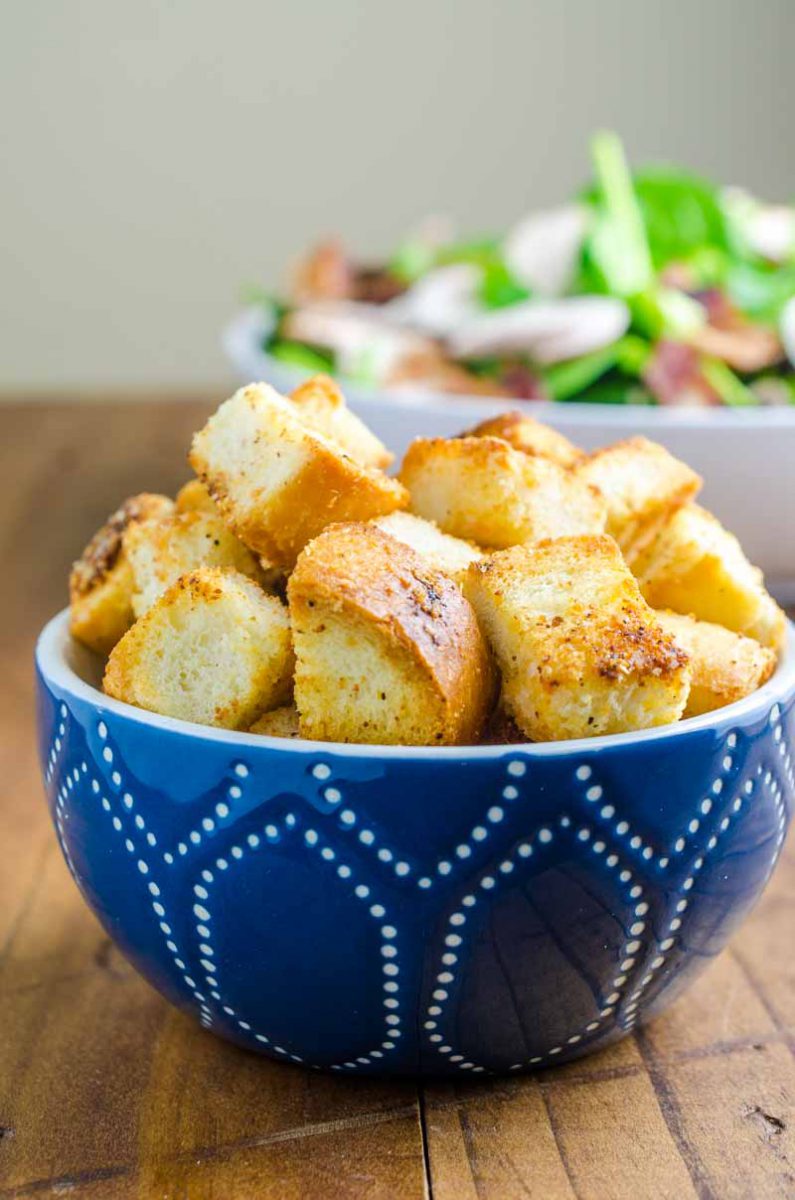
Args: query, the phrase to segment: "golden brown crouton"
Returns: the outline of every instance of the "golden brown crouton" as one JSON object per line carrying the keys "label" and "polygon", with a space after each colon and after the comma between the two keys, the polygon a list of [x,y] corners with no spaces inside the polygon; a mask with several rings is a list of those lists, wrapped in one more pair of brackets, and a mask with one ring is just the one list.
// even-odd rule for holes
{"label": "golden brown crouton", "polygon": [[484,421],[462,436],[471,437],[497,437],[507,442],[515,449],[530,454],[552,459],[565,467],[575,466],[584,456],[583,452],[558,431],[519,411],[509,411]]}
{"label": "golden brown crouton", "polygon": [[431,569],[439,571],[458,582],[462,581],[470,564],[482,557],[483,552],[471,543],[444,533],[432,522],[406,512],[397,512],[378,518],[372,523],[397,540],[413,549]]}
{"label": "golden brown crouton", "polygon": [[110,655],[103,684],[106,693],[117,699],[170,717],[232,729],[247,729],[264,711],[285,703],[289,696],[293,661],[288,613],[284,605],[238,572],[203,567],[179,578],[127,632]]}
{"label": "golden brown crouton", "polygon": [[177,513],[197,511],[214,514],[218,512],[217,507],[205,485],[199,479],[193,479],[185,483],[179,491],[175,499],[175,508]]}
{"label": "golden brown crouton", "polygon": [[569,537],[502,551],[471,567],[465,587],[503,672],[502,704],[528,739],[544,741],[618,733],[677,721],[685,708],[690,678],[686,655],[662,629],[644,600],[613,539],[605,535]]}
{"label": "golden brown crouton", "polygon": [[598,451],[586,458],[577,470],[582,478],[599,488],[607,503],[607,532],[615,538],[629,560],[648,543],[671,514],[695,496],[702,484],[700,477],[685,464],[673,457],[664,447],[638,435]]}
{"label": "golden brown crouton", "polygon": [[348,409],[344,396],[333,379],[326,375],[320,374],[309,378],[291,393],[290,398],[299,411],[300,417],[308,426],[336,443],[358,463],[377,468],[387,468],[394,457],[383,444],[355,414]]}
{"label": "golden brown crouton", "polygon": [[223,516],[244,543],[277,564],[291,567],[303,547],[329,524],[342,521],[370,519],[407,506],[408,496],[402,485],[376,469],[358,464],[327,438],[309,429],[301,420],[295,405],[264,384],[254,384],[242,389],[220,407],[194,439],[190,462],[211,492]]}
{"label": "golden brown crouton", "polygon": [[132,602],[133,576],[122,545],[124,531],[138,522],[153,517],[164,516],[173,511],[173,503],[167,497],[155,494],[143,493],[128,499],[93,537],[73,567],[70,578],[71,634],[98,654],[107,655],[134,621]]}
{"label": "golden brown crouton", "polygon": [[690,660],[692,679],[690,692],[684,716],[695,716],[725,706],[753,692],[769,679],[775,669],[776,657],[772,650],[762,646],[754,640],[732,632],[722,626],[665,611],[656,614],[661,625],[687,653]]}
{"label": "golden brown crouton", "polygon": [[710,621],[747,636],[777,651],[783,646],[786,630],[786,617],[765,589],[761,572],[748,562],[737,539],[711,514],[694,503],[679,510],[671,517],[648,548],[632,565],[644,596],[652,607],[692,615],[703,621]]}
{"label": "golden brown crouton", "polygon": [[251,727],[249,732],[264,735],[283,738],[296,739],[300,737],[298,712],[294,705],[287,705],[263,714]]}
{"label": "golden brown crouton", "polygon": [[251,552],[224,524],[216,510],[214,515],[200,510],[135,523],[125,531],[123,542],[124,553],[132,569],[134,582],[132,601],[135,618],[140,617],[176,579],[199,566],[235,569],[265,587],[265,578],[259,562]]}
{"label": "golden brown crouton", "polygon": [[418,554],[371,525],[339,525],[327,530],[305,548],[288,583],[288,594],[296,654],[295,696],[302,736],[312,739],[379,744],[471,744],[477,740],[492,704],[493,668],[472,609],[454,582],[427,568]]}
{"label": "golden brown crouton", "polygon": [[606,518],[605,504],[597,490],[552,460],[531,456],[511,448],[504,440],[490,437],[465,437],[454,439],[417,439],[409,447],[399,476],[411,493],[411,509],[427,519],[435,521],[446,533],[487,546],[500,548],[544,538],[602,531]]}

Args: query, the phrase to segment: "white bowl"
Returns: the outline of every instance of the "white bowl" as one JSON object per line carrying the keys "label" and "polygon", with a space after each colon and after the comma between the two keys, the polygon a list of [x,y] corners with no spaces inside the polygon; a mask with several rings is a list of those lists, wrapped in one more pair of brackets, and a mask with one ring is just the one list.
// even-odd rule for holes
{"label": "white bowl", "polygon": [[[763,569],[772,590],[783,603],[795,603],[795,408],[710,409],[533,402],[445,394],[368,389],[354,383],[343,384],[347,399],[379,437],[400,457],[414,436],[450,436],[508,408],[521,408],[565,433],[575,442],[588,450],[637,433],[662,443],[701,474],[705,480],[702,501],[737,535],[750,559]],[[281,391],[290,391],[308,372],[284,364],[261,349],[262,316],[254,309],[241,312],[224,331],[224,346],[242,381],[265,380]]]}

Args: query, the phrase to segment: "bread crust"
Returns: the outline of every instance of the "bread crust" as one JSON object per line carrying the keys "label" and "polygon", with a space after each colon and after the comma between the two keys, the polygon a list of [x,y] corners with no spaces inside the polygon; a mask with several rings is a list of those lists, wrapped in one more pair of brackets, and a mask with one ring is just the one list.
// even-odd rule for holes
{"label": "bread crust", "polygon": [[557,430],[522,412],[514,410],[487,419],[460,436],[467,437],[496,437],[502,439],[518,451],[551,459],[565,467],[573,467],[585,457],[584,452]]}
{"label": "bread crust", "polygon": [[700,621],[691,616],[662,611],[656,614],[662,627],[688,655],[691,664],[692,680],[687,706],[683,715],[689,717],[709,712],[734,702],[755,691],[770,678],[776,667],[775,653],[754,640],[709,622]]}
{"label": "bread crust", "polygon": [[343,393],[332,378],[324,374],[317,374],[306,380],[290,394],[290,399],[297,408],[302,420],[311,428],[339,444],[357,463],[385,470],[392,462],[395,457],[361,420],[348,408]]}
{"label": "bread crust", "polygon": [[634,436],[598,450],[585,458],[577,468],[577,474],[601,491],[607,505],[607,533],[614,536],[629,562],[643,550],[673,513],[695,497],[702,485],[702,480],[692,469],[669,453],[664,447],[641,436]]}
{"label": "bread crust", "polygon": [[690,685],[687,656],[663,630],[640,594],[614,540],[604,534],[547,540],[532,546],[506,549],[471,567],[465,588],[495,653],[503,675],[502,704],[528,739],[544,741],[617,733],[676,721],[684,710]]}
{"label": "bread crust", "polygon": [[173,510],[173,503],[168,497],[158,494],[142,493],[127,499],[94,535],[72,568],[69,581],[70,603],[70,627],[72,636],[100,655],[107,655],[134,621],[132,602],[133,576],[123,548],[124,532],[141,521],[170,514]]}
{"label": "bread crust", "polygon": [[737,538],[726,530],[712,514],[692,502],[671,516],[648,547],[631,564],[643,594],[653,608],[669,610],[721,625],[734,632],[743,634],[780,653],[786,638],[786,616],[765,589],[762,573],[748,562]]}
{"label": "bread crust", "polygon": [[[301,555],[287,587],[296,648],[296,702],[303,736],[342,741],[389,741],[406,744],[471,744],[477,741],[493,701],[494,673],[491,659],[471,607],[453,581],[429,569],[411,549],[372,525],[350,524],[331,527],[311,543]],[[368,726],[357,724],[360,683],[349,683],[344,707],[338,678],[318,679],[310,664],[318,642],[327,632],[330,620],[336,629],[355,629],[361,647],[367,638],[372,662],[371,679],[389,665],[413,691],[410,703],[401,689],[397,695],[384,693],[384,720],[377,724],[368,716]]]}
{"label": "bread crust", "polygon": [[332,522],[366,520],[407,506],[409,496],[401,484],[376,469],[356,463],[341,448],[303,424],[294,406],[263,383],[241,389],[218,410],[194,439],[189,460],[217,504],[225,520],[247,546],[289,570],[306,544]]}
{"label": "bread crust", "polygon": [[584,480],[552,460],[519,452],[499,438],[483,436],[451,439],[417,439],[409,446],[399,476],[411,494],[411,510],[437,524],[443,531],[486,547],[503,548],[548,537],[601,532],[606,522],[606,508],[600,493]]}

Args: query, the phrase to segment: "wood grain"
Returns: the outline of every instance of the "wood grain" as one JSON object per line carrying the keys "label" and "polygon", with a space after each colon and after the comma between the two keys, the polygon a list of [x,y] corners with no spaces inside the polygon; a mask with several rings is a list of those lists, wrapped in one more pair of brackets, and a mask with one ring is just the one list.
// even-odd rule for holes
{"label": "wood grain", "polygon": [[161,402],[0,404],[0,469],[5,486],[0,516],[0,616],[0,1085],[0,1198],[68,1195],[87,1200],[173,1200],[358,1197],[452,1200],[617,1200],[775,1198],[795,1193],[795,968],[791,927],[795,910],[795,854],[790,846],[762,902],[727,950],[664,1018],[599,1055],[530,1077],[474,1084],[417,1085],[331,1077],[259,1059],[215,1038],[166,1005],[132,970],[87,911],[62,862],[45,813],[34,753],[31,657],[36,630],[64,601],[68,565],[107,512],[125,495],[143,489],[173,492],[187,476],[184,449],[208,409],[208,401],[172,400]]}

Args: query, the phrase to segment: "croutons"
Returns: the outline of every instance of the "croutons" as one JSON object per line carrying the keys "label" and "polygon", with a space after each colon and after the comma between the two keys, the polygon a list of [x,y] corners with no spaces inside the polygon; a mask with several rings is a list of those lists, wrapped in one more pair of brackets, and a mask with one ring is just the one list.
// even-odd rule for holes
{"label": "croutons", "polygon": [[711,514],[694,503],[682,508],[671,517],[648,548],[632,565],[644,596],[652,607],[690,615],[745,635],[777,651],[783,646],[786,630],[786,617],[765,589],[761,572],[748,562],[737,539]]}
{"label": "croutons", "polygon": [[462,436],[473,437],[497,437],[509,443],[514,449],[530,454],[552,459],[565,467],[572,467],[584,458],[584,453],[564,436],[556,430],[519,411],[510,411],[484,421]]}
{"label": "croutons", "polygon": [[722,626],[666,611],[656,614],[661,625],[688,654],[692,675],[691,688],[684,716],[688,717],[706,713],[731,703],[753,692],[768,680],[775,669],[776,657],[772,650],[762,646],[754,640],[732,632]]}
{"label": "croutons", "polygon": [[295,699],[303,738],[348,742],[415,745],[470,744],[477,740],[492,704],[493,674],[489,654],[471,607],[453,581],[427,568],[417,553],[371,525],[334,525],[309,544],[300,557],[287,585],[296,656]]}
{"label": "croutons", "polygon": [[291,393],[290,398],[299,411],[300,417],[308,426],[341,446],[357,463],[378,468],[387,468],[394,457],[383,444],[354,413],[349,410],[344,397],[337,385],[329,376],[321,374],[308,379]]}
{"label": "croutons", "polygon": [[578,474],[601,491],[607,504],[607,532],[615,538],[625,555],[630,559],[642,550],[672,513],[694,497],[700,488],[702,481],[698,475],[661,446],[639,435],[614,444],[592,454],[576,469]]}
{"label": "croutons", "polygon": [[524,734],[535,742],[618,733],[677,721],[686,706],[690,679],[687,656],[663,630],[642,597],[613,539],[605,535],[568,537],[502,551],[471,567],[465,587],[503,673],[502,704]]}
{"label": "croutons", "polygon": [[305,545],[331,523],[355,520],[367,520],[407,506],[408,496],[402,485],[376,469],[358,464],[329,439],[309,429],[302,421],[295,405],[264,384],[254,384],[242,389],[222,405],[193,440],[190,463],[208,487],[223,516],[243,542],[258,553],[289,569]]}
{"label": "croutons", "polygon": [[193,479],[185,483],[176,495],[175,502],[175,508],[178,513],[198,511],[217,515],[218,511],[217,507],[205,485],[199,479]]}
{"label": "croutons", "polygon": [[396,512],[384,517],[377,518],[372,523],[419,554],[427,566],[461,583],[470,564],[482,558],[482,551],[471,543],[444,533],[432,522],[406,512]]}
{"label": "croutons", "polygon": [[247,729],[265,711],[283,704],[289,699],[293,660],[288,612],[277,598],[264,594],[258,586],[239,572],[203,567],[179,578],[127,632],[111,653],[102,685],[107,694],[126,703],[187,721],[233,729]]}
{"label": "croutons", "polygon": [[132,603],[135,616],[140,617],[175,580],[192,569],[203,566],[235,569],[264,587],[264,574],[257,559],[224,524],[219,515],[195,510],[158,519],[136,522],[124,533],[123,549],[132,569],[134,583]]}
{"label": "croutons", "polygon": [[70,578],[71,634],[98,654],[107,655],[132,623],[134,618],[132,603],[133,576],[122,545],[125,531],[138,522],[153,517],[165,516],[173,511],[173,501],[162,495],[143,493],[128,499],[93,537],[73,567]]}
{"label": "croutons", "polygon": [[544,538],[602,531],[606,518],[605,504],[597,490],[554,461],[518,452],[501,439],[491,437],[465,437],[454,439],[417,439],[409,447],[399,476],[411,493],[411,508],[418,514],[437,523],[444,532],[496,549]]}
{"label": "croutons", "polygon": [[287,705],[265,713],[251,726],[249,732],[268,736],[292,739],[300,737],[299,724],[299,715],[294,705]]}

